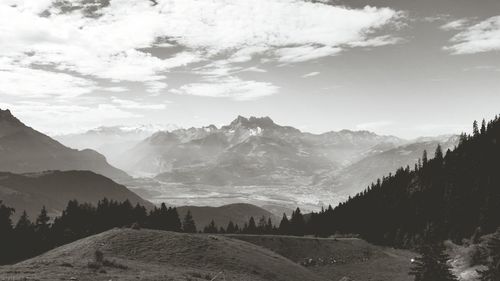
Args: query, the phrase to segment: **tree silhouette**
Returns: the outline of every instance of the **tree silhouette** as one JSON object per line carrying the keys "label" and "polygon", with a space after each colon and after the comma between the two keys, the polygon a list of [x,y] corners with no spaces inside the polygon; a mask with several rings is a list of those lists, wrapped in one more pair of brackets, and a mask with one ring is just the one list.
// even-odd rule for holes
{"label": "tree silhouette", "polygon": [[409,274],[413,276],[415,281],[457,281],[457,278],[452,274],[451,269],[447,262],[449,258],[444,252],[444,246],[441,244],[436,244],[432,245],[425,245],[420,247],[419,251],[421,256],[415,259],[414,265]]}
{"label": "tree silhouette", "polygon": [[196,225],[194,220],[191,214],[191,212],[192,211],[188,210],[184,218],[183,223],[183,231],[189,233],[196,233],[197,231]]}
{"label": "tree silhouette", "polygon": [[211,233],[215,234],[218,233],[218,229],[216,225],[214,220],[210,220],[212,221],[208,224],[210,225],[205,226],[204,230],[202,231],[205,233]]}
{"label": "tree silhouette", "polygon": [[487,263],[487,269],[485,270],[479,271],[481,281],[496,281],[500,280],[500,228],[498,228],[496,232],[488,241],[488,252],[489,256],[486,261]]}
{"label": "tree silhouette", "polygon": [[288,219],[288,218],[285,213],[284,213],[278,229],[279,233],[283,235],[291,234],[290,233],[290,223]]}
{"label": "tree silhouette", "polygon": [[257,234],[258,232],[258,230],[254,219],[252,215],[250,218],[245,232],[249,234]]}
{"label": "tree silhouette", "polygon": [[14,209],[11,208],[4,205],[0,199],[0,249],[4,249],[0,251],[0,264],[4,264],[12,261],[14,257],[10,256],[13,251],[11,240],[13,235],[13,229],[12,225],[11,216],[14,212]]}
{"label": "tree silhouette", "polygon": [[237,232],[235,231],[237,231],[235,226],[233,222],[231,221],[230,220],[226,228],[226,233],[233,234]]}
{"label": "tree silhouette", "polygon": [[35,228],[34,224],[30,220],[25,210],[23,212],[16,225],[14,229],[15,239],[14,237],[14,242],[17,246],[16,247],[16,255],[15,259],[20,260],[23,258],[34,254],[34,249],[38,247],[36,243],[42,241],[37,241],[35,233]]}
{"label": "tree silhouette", "polygon": [[290,222],[290,234],[297,236],[302,236],[306,233],[305,225],[306,227],[305,222],[302,214],[300,208],[296,208],[296,209],[292,214]]}

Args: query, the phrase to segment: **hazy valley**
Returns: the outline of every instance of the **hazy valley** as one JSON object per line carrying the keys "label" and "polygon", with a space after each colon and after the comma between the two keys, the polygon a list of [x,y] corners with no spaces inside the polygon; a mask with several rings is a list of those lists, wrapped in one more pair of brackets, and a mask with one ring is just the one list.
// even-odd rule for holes
{"label": "hazy valley", "polygon": [[[365,188],[380,177],[388,174],[401,166],[414,165],[425,150],[433,152],[439,143],[445,150],[452,149],[458,142],[458,136],[447,136],[406,140],[391,136],[382,136],[366,131],[353,131],[345,130],[320,134],[306,133],[292,127],[278,125],[270,118],[244,117],[240,116],[228,125],[218,127],[211,125],[199,128],[164,130],[153,132],[149,130],[126,130],[115,128],[94,130],[81,134],[73,134],[69,136],[55,136],[61,143],[81,149],[90,144],[106,144],[106,146],[95,145],[91,147],[110,158],[116,166],[136,176],[135,180],[126,183],[131,189],[152,202],[169,202],[178,206],[184,205],[217,206],[234,203],[249,203],[280,212],[282,208],[294,209],[297,205],[306,210],[318,210],[323,206],[334,205]],[[130,140],[124,146],[123,139]]]}

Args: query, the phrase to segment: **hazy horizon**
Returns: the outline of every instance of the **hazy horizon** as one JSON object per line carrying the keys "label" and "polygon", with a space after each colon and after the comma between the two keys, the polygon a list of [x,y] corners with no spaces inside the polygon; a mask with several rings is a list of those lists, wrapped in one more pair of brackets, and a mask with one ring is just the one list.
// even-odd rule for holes
{"label": "hazy horizon", "polygon": [[[211,126],[213,125],[220,129],[221,127],[229,125],[233,120],[242,115],[238,115],[225,123],[213,124],[215,123],[209,123],[199,126],[181,126],[177,124],[169,123],[140,123],[120,124],[108,125],[104,124],[96,127],[84,128],[77,131],[57,133],[51,132],[43,132],[50,136],[55,136],[76,135],[81,134],[101,128],[120,128],[125,130],[142,129],[152,132],[152,133],[160,131],[171,131],[179,129],[199,128]],[[412,140],[420,138],[433,137],[443,137],[457,135],[461,133],[470,133],[472,129],[472,124],[468,124],[471,126],[465,126],[463,131],[454,132],[432,135],[419,135],[411,138],[407,138],[392,134],[384,134],[373,130],[358,128],[350,128],[334,129],[323,131],[319,131],[315,132],[297,128],[297,127],[291,125],[278,122],[271,116],[241,116],[248,119],[252,117],[261,118],[271,118],[274,122],[276,124],[280,126],[285,126],[294,127],[304,133],[309,133],[317,135],[332,132],[339,132],[345,130],[355,132],[368,132],[383,136],[391,136],[406,140]]]}

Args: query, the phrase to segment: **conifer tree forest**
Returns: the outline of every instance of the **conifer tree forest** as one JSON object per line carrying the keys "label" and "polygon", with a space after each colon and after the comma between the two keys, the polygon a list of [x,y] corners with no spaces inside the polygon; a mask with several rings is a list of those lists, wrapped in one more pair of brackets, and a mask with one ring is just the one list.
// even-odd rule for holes
{"label": "conifer tree forest", "polygon": [[[454,280],[444,262],[446,258],[439,246],[425,247],[431,243],[439,243],[448,239],[460,244],[464,238],[495,232],[500,225],[500,118],[496,118],[486,124],[484,120],[480,126],[474,121],[472,135],[462,134],[458,146],[453,150],[444,151],[438,146],[430,158],[426,150],[414,167],[401,167],[395,173],[381,178],[366,189],[334,208],[330,206],[317,213],[303,214],[298,207],[289,217],[284,214],[279,224],[274,225],[270,218],[249,218],[248,222],[241,226],[230,221],[226,226],[218,226],[214,220],[208,226],[202,226],[205,233],[279,234],[300,236],[309,235],[325,237],[335,234],[357,234],[372,243],[397,247],[419,249],[422,255],[412,272],[417,280],[426,281],[426,270],[436,270],[446,280]],[[72,200],[58,218],[50,219],[44,207],[36,218],[29,218],[25,211],[15,223],[11,218],[15,210],[6,206],[0,200],[0,250],[0,264],[12,263],[37,255],[57,246],[116,227],[126,226],[192,233],[199,231],[190,212],[181,220],[175,208],[162,205],[151,210],[139,205],[133,206],[129,201],[119,202],[103,198],[96,206]],[[482,272],[483,280],[498,280],[500,268],[500,232],[496,232],[490,243],[489,269]]]}

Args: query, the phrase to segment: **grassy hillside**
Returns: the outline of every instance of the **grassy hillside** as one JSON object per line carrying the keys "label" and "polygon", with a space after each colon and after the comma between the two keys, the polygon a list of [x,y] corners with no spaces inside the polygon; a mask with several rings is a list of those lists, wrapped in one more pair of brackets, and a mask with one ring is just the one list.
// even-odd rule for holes
{"label": "grassy hillside", "polygon": [[[193,235],[161,231],[147,230],[115,229],[89,237],[55,249],[35,258],[10,266],[0,267],[0,280],[71,280],[88,281],[111,280],[179,280],[211,280],[219,273],[217,280],[262,281],[272,280],[295,281],[311,281],[332,280],[322,278],[305,268],[267,249],[239,240],[227,237],[198,234]],[[102,263],[96,263],[94,256],[96,250],[102,251],[104,257]]]}
{"label": "grassy hillside", "polygon": [[303,264],[308,269],[330,280],[340,280],[345,277],[358,281],[407,281],[414,280],[408,274],[411,265],[410,260],[417,255],[409,251],[400,250],[372,245],[360,239],[348,238],[341,239],[325,238],[294,237],[278,236],[234,235],[230,235],[231,238],[240,239],[271,250],[297,263]]}

